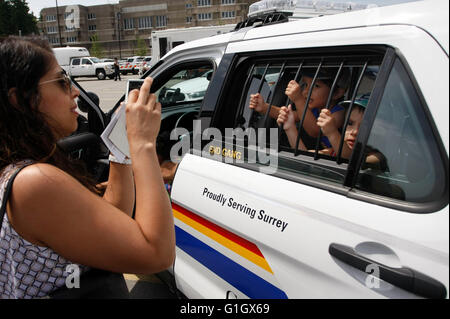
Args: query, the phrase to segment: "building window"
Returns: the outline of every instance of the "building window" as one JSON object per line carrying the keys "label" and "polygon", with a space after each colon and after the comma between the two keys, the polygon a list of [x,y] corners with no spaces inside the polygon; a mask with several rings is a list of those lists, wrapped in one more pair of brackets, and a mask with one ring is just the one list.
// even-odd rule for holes
{"label": "building window", "polygon": [[156,27],[163,27],[167,26],[167,17],[165,16],[157,16],[155,17],[156,19]]}
{"label": "building window", "polygon": [[226,12],[221,12],[221,18],[224,19],[231,19],[235,18],[235,11],[228,11]]}
{"label": "building window", "polygon": [[56,21],[56,15],[47,15],[46,17],[46,21],[49,22]]}
{"label": "building window", "polygon": [[212,13],[201,13],[197,15],[199,21],[200,20],[212,20]]}
{"label": "building window", "polygon": [[188,16],[187,18],[186,16],[186,23],[192,23],[192,19],[193,20],[192,16]]}
{"label": "building window", "polygon": [[47,27],[47,32],[48,34],[52,34],[57,33],[57,27],[55,26],[51,26]]}
{"label": "building window", "polygon": [[65,32],[68,32],[75,31],[75,27],[74,26],[70,27],[67,27],[67,24],[65,27]]}
{"label": "building window", "polygon": [[95,31],[96,29],[96,25],[89,25],[88,28],[89,31]]}
{"label": "building window", "polygon": [[49,37],[51,38],[48,38],[49,43],[54,44],[59,44],[59,39],[54,37]]}
{"label": "building window", "polygon": [[67,37],[67,43],[73,43],[77,42],[77,37]]}
{"label": "building window", "polygon": [[146,16],[148,17],[140,17],[138,21],[138,28],[141,29],[150,29],[152,26],[152,21],[150,16]]}
{"label": "building window", "polygon": [[198,7],[211,6],[211,0],[198,0],[197,3],[197,5]]}
{"label": "building window", "polygon": [[88,17],[87,15],[88,20],[91,20],[96,19],[96,14],[94,13],[88,13]]}
{"label": "building window", "polygon": [[224,5],[226,5],[235,4],[235,0],[221,0],[221,4]]}
{"label": "building window", "polygon": [[189,9],[193,8],[193,4],[191,3],[187,3],[186,5],[185,3],[185,8],[188,9]]}
{"label": "building window", "polygon": [[129,30],[134,29],[134,22],[133,18],[127,18],[129,19],[124,19],[124,30]]}

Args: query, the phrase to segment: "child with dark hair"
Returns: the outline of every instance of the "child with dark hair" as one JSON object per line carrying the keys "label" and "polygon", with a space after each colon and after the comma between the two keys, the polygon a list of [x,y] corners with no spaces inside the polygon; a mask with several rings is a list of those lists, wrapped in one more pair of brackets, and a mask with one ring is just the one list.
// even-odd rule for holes
{"label": "child with dark hair", "polygon": [[[369,100],[370,95],[366,94],[355,99],[347,126],[344,135],[344,142],[342,148],[341,157],[345,159],[349,159],[353,151],[366,108]],[[326,109],[322,109],[320,114],[317,120],[317,124],[330,142],[331,147],[324,148],[318,152],[335,157],[339,149],[340,141],[342,136],[331,114],[330,110]],[[291,147],[295,148],[298,132],[295,123],[294,113],[290,109],[286,111],[281,109],[277,121],[278,125],[282,125],[288,137]],[[380,169],[385,170],[387,165],[384,156],[379,152],[370,148],[366,156],[365,164],[381,164]],[[344,101],[338,105],[345,109],[350,107],[351,101]],[[308,150],[300,139],[299,145],[299,149],[304,150]]]}
{"label": "child with dark hair", "polygon": [[[328,68],[322,67],[318,73],[312,89],[313,81],[317,70],[309,69],[302,70],[302,76],[299,84],[293,79],[288,84],[285,93],[295,105],[295,111],[291,105],[282,107],[272,106],[270,112],[270,116],[277,120],[281,111],[285,112],[292,111],[294,116],[295,122],[299,122],[303,115],[306,105],[307,98],[311,90],[310,98],[307,107],[303,124],[303,128],[309,136],[314,138],[319,135],[320,128],[316,123],[322,109],[326,108],[328,98],[331,93],[330,106],[330,113],[337,127],[342,127],[344,119],[344,108],[336,104],[342,101],[349,84],[349,72],[347,68],[342,69],[333,92],[331,92],[332,84],[337,75],[338,68]],[[269,106],[262,98],[261,94],[253,94],[250,98],[250,102],[249,107],[260,113],[265,113]],[[321,140],[325,147],[332,147],[325,135]]]}

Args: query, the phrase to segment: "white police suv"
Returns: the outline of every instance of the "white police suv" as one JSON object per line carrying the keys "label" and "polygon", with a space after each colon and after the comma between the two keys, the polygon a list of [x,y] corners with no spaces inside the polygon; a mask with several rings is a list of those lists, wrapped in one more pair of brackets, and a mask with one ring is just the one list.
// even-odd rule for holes
{"label": "white police suv", "polygon": [[[154,90],[172,87],[181,74],[194,70],[215,70],[205,95],[198,98],[197,106],[178,98],[173,100],[179,110],[188,109],[171,126],[163,127],[161,134],[175,126],[179,130],[172,132],[172,157],[184,154],[176,172],[171,191],[176,228],[177,258],[171,271],[177,289],[190,298],[448,298],[449,280],[449,16],[448,0],[414,2],[283,23],[272,15],[247,21],[233,32],[180,45],[171,51],[146,74],[155,78]],[[344,143],[344,133],[352,121],[351,114],[361,96],[368,98],[351,157],[346,157],[340,152],[323,154],[323,134],[313,135],[304,128],[306,111],[297,118],[298,141],[302,140],[308,151],[291,147],[285,134],[276,124],[276,107],[292,104],[285,94],[285,88],[291,79],[301,83],[305,76],[311,77],[311,87],[327,81],[332,93],[343,87],[346,104],[340,146]],[[268,107],[263,113],[249,108],[250,94],[261,93]],[[378,153],[376,164],[366,162],[367,154]],[[305,95],[306,103],[313,103],[314,96],[311,90]],[[331,93],[326,99],[326,108],[333,109]],[[326,73],[334,75],[326,79],[321,76]],[[168,98],[166,89],[161,96]]]}

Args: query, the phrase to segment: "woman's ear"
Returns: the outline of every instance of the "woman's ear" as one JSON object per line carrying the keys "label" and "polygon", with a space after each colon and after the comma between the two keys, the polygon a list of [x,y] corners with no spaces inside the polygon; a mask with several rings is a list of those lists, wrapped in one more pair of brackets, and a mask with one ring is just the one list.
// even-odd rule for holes
{"label": "woman's ear", "polygon": [[18,106],[17,92],[17,88],[10,88],[8,92],[8,99],[10,104],[17,108]]}

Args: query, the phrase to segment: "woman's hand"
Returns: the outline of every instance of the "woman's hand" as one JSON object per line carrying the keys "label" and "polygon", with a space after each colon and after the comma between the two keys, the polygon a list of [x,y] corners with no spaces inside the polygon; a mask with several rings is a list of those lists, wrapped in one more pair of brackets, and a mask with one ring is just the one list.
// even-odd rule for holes
{"label": "woman's hand", "polygon": [[137,151],[148,146],[156,147],[156,139],[159,132],[161,121],[161,104],[156,102],[156,98],[155,94],[150,94],[150,91],[153,79],[149,77],[145,79],[145,80],[140,90],[134,90],[129,93],[128,100],[126,107],[126,114],[127,132],[130,148],[130,152]]}

